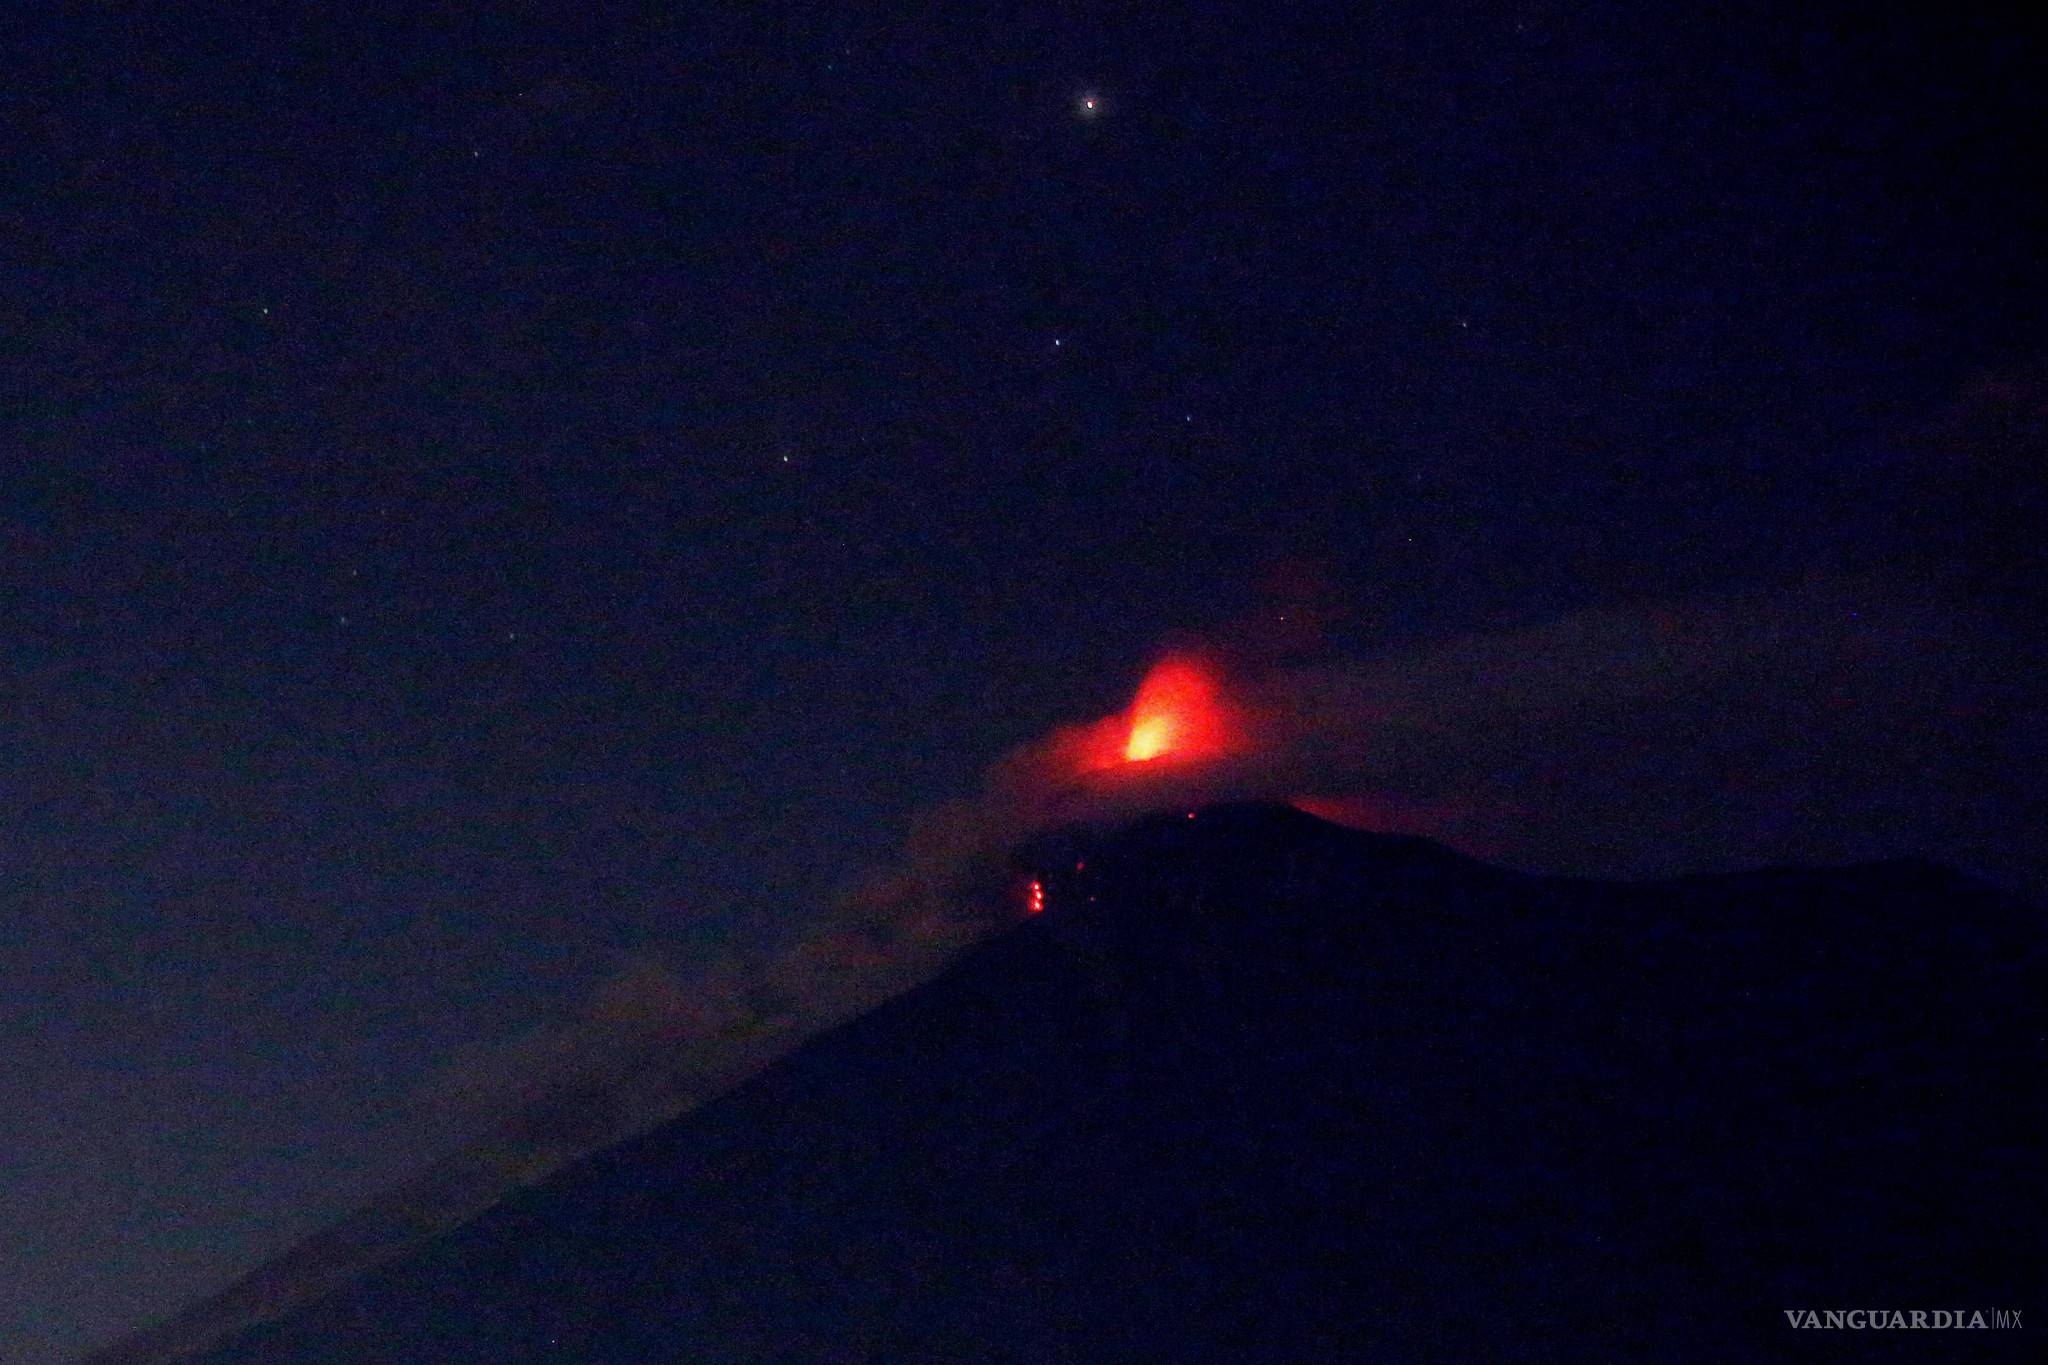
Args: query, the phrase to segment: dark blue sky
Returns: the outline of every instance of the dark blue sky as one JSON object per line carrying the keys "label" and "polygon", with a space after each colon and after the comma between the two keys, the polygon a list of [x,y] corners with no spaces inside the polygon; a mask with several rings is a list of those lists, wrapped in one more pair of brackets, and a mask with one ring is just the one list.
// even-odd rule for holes
{"label": "dark blue sky", "polygon": [[0,219],[0,1129],[0,1356],[42,1362],[204,1289],[354,1201],[424,1151],[403,1099],[461,1048],[505,1036],[650,944],[682,959],[779,936],[897,842],[908,813],[968,787],[992,756],[1053,724],[1117,707],[1163,640],[1181,631],[1251,641],[1289,605],[1344,604],[1321,646],[1353,654],[1622,598],[1762,585],[1841,565],[1920,576],[1963,555],[1971,588],[2021,592],[2040,505],[2035,446],[1957,447],[1954,412],[1993,374],[2039,412],[2041,52],[1972,8],[1732,6],[1698,17],[1634,5],[1378,6],[892,7],[879,19],[828,6],[351,6],[312,20],[137,5],[53,5],[7,22]]}

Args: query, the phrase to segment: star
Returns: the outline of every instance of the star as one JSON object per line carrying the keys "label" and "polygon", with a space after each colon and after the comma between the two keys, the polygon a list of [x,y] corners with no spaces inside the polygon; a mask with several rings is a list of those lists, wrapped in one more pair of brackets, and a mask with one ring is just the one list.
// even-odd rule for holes
{"label": "star", "polygon": [[1090,90],[1081,92],[1075,99],[1075,115],[1082,120],[1091,120],[1101,117],[1106,111],[1106,100],[1099,92]]}

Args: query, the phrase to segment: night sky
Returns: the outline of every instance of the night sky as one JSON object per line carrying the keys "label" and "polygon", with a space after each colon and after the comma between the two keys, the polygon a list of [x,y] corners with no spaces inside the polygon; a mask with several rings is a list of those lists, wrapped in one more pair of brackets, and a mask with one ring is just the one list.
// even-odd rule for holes
{"label": "night sky", "polygon": [[1166,644],[1196,638],[1269,668],[1370,658],[1627,601],[1763,593],[1837,574],[2037,620],[2044,527],[2043,53],[1969,7],[1729,5],[1703,18],[1643,5],[1401,3],[1369,6],[881,6],[418,5],[265,21],[248,8],[57,3],[5,20],[0,215],[0,1357],[41,1365],[217,1287],[459,1137],[419,1111],[436,1078],[650,953],[677,964],[782,939],[900,844],[912,813],[971,790],[992,759],[1058,725],[1115,711]]}

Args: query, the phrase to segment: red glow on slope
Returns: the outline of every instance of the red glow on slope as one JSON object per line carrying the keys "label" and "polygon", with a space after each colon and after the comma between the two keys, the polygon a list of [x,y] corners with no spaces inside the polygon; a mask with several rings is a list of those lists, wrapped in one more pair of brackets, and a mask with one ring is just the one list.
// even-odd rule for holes
{"label": "red glow on slope", "polygon": [[1394,812],[1385,804],[1365,797],[1351,796],[1295,796],[1290,802],[1295,808],[1328,822],[1360,830],[1385,831],[1393,828],[1399,823]]}
{"label": "red glow on slope", "polygon": [[1470,853],[1499,856],[1494,836],[1470,821],[1474,809],[1469,803],[1454,801],[1418,802],[1387,795],[1303,795],[1290,798],[1292,806],[1318,818],[1347,827],[1375,832],[1406,834],[1455,841],[1458,847]]}
{"label": "red glow on slope", "polygon": [[1219,754],[1230,748],[1230,727],[1214,681],[1198,663],[1185,658],[1168,658],[1157,665],[1142,683],[1132,707],[1122,758],[1128,762],[1143,762],[1165,757],[1199,757]]}

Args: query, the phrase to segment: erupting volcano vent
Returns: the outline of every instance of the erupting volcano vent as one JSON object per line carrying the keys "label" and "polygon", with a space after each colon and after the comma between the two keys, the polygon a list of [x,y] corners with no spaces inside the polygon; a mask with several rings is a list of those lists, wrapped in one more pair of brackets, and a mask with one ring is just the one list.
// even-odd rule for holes
{"label": "erupting volcano vent", "polygon": [[1230,749],[1231,728],[1215,682],[1201,664],[1185,658],[1168,658],[1157,665],[1142,683],[1132,707],[1121,759],[1127,762],[1146,762],[1165,757],[1194,758],[1218,755]]}

